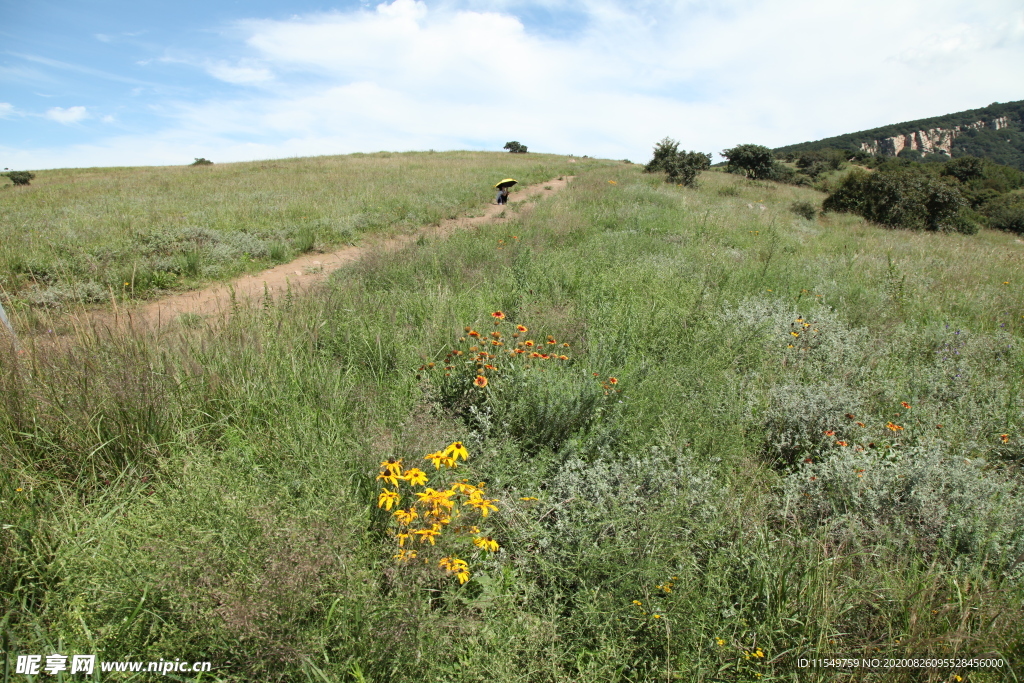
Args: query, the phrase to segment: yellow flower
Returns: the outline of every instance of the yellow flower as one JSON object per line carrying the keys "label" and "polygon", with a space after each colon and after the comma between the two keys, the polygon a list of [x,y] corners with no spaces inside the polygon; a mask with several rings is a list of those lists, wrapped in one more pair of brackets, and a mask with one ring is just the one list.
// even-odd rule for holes
{"label": "yellow flower", "polygon": [[401,549],[399,553],[393,556],[396,561],[406,561],[417,558],[417,554],[415,550],[409,550]]}
{"label": "yellow flower", "polygon": [[726,640],[722,638],[716,638],[716,642],[718,646],[723,647],[727,644]]}
{"label": "yellow flower", "polygon": [[419,499],[418,502],[432,507],[435,515],[443,508],[451,510],[455,504],[450,500],[456,491],[449,490],[441,491],[437,491],[431,488],[427,488],[424,492],[419,492],[415,494]]}
{"label": "yellow flower", "polygon": [[497,552],[500,546],[494,539],[488,536],[486,537],[474,538],[473,543],[478,547],[484,550],[487,550],[491,552]]}
{"label": "yellow flower", "polygon": [[449,445],[444,451],[444,455],[456,459],[460,458],[464,461],[468,459],[468,451],[461,441],[456,441]]}
{"label": "yellow flower", "polygon": [[402,532],[395,535],[398,540],[400,547],[403,547],[406,540],[410,539],[410,534]]}
{"label": "yellow flower", "polygon": [[488,382],[487,378],[481,375],[477,375],[474,380],[474,385],[479,388],[483,388],[487,386]]}
{"label": "yellow flower", "polygon": [[489,511],[496,511],[499,509],[493,504],[496,500],[483,499],[479,493],[474,493],[469,499],[466,504],[476,508],[485,518],[489,513]]}
{"label": "yellow flower", "polygon": [[440,535],[440,532],[433,529],[419,529],[412,532],[419,536],[420,544],[428,540],[432,546],[435,545],[435,540],[436,536]]}
{"label": "yellow flower", "polygon": [[538,498],[534,497],[521,497],[520,500],[523,501],[534,501],[539,500]]}
{"label": "yellow flower", "polygon": [[468,483],[465,479],[459,482],[456,482],[451,485],[452,490],[458,493],[471,496],[481,489]]}
{"label": "yellow flower", "polygon": [[411,468],[406,471],[404,477],[412,486],[424,486],[428,481],[426,475],[423,471],[417,468]]}
{"label": "yellow flower", "polygon": [[798,332],[792,331],[789,333],[794,337],[798,337],[800,336]]}
{"label": "yellow flower", "polygon": [[658,614],[655,614],[652,616],[656,619],[660,619],[662,615]]}
{"label": "yellow flower", "polygon": [[400,495],[395,491],[390,491],[387,489],[383,489],[378,498],[378,508],[384,508],[389,511],[400,501]]}
{"label": "yellow flower", "polygon": [[642,606],[642,602],[638,600],[633,600],[632,602],[633,604],[638,606]]}
{"label": "yellow flower", "polygon": [[439,451],[428,455],[423,458],[433,462],[436,469],[440,469],[442,462],[447,460],[447,458],[443,452]]}
{"label": "yellow flower", "polygon": [[393,513],[401,525],[406,526],[408,525],[418,517],[417,511],[412,506],[408,510],[398,509]]}
{"label": "yellow flower", "polygon": [[470,576],[467,563],[465,561],[455,557],[443,557],[439,562],[439,566],[447,571],[456,575],[459,580],[460,584],[464,584],[469,580]]}
{"label": "yellow flower", "polygon": [[381,463],[381,473],[375,478],[378,480],[383,480],[387,483],[393,486],[397,486],[399,478],[403,478],[401,464],[401,460],[389,460]]}

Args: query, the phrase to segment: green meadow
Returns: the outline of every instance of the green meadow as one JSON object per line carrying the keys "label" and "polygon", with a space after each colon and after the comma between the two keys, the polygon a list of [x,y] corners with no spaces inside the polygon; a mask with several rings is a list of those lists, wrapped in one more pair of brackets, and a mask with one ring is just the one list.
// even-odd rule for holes
{"label": "green meadow", "polygon": [[[167,675],[167,680],[356,682],[927,681],[1019,681],[1024,673],[1024,344],[1024,245],[1012,235],[985,230],[976,235],[888,230],[846,214],[798,215],[825,196],[809,189],[705,171],[696,188],[679,187],[622,162],[465,154],[431,166],[428,154],[265,162],[278,186],[257,202],[238,196],[260,167],[40,172],[39,196],[0,192],[3,216],[35,216],[30,235],[3,242],[7,261],[58,263],[61,239],[43,239],[51,228],[83,235],[83,246],[133,264],[140,235],[167,229],[153,216],[181,212],[182,224],[231,233],[251,224],[285,242],[311,218],[338,242],[364,227],[382,233],[440,219],[482,203],[460,180],[486,169],[533,182],[573,171],[574,182],[530,208],[511,204],[506,220],[366,257],[338,271],[314,294],[235,307],[230,317],[148,330],[80,329],[72,343],[52,345],[33,335],[31,318],[61,315],[14,293],[22,348],[0,346],[0,617],[6,681],[29,680],[13,671],[16,654],[96,654],[99,660],[210,660],[211,673]],[[980,659],[1002,665],[833,671],[800,667],[800,660],[838,657]],[[329,164],[360,188],[396,175],[395,160],[424,166],[400,196],[343,195],[313,181]],[[164,200],[133,201],[134,183],[171,188]],[[153,674],[95,674],[95,680],[152,680]],[[239,271],[233,267],[191,275],[195,281]]]}
{"label": "green meadow", "polygon": [[5,178],[0,186],[0,287],[25,308],[64,308],[81,303],[109,302],[113,292],[119,300],[152,298],[168,291],[191,289],[206,281],[223,279],[286,262],[303,253],[359,242],[369,235],[391,235],[460,215],[493,198],[492,184],[509,175],[527,186],[595,163],[585,158],[570,164],[565,156],[468,152],[380,153],[179,167],[65,169],[39,172],[29,187],[15,187]]}

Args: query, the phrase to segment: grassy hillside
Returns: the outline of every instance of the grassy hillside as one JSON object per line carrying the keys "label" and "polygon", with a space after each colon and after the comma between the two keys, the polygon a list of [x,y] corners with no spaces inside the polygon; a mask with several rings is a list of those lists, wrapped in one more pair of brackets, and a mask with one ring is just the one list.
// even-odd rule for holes
{"label": "grassy hillside", "polygon": [[[708,171],[697,189],[676,187],[633,166],[610,164],[584,170],[570,187],[506,222],[366,258],[339,272],[316,295],[237,312],[229,321],[150,335],[83,334],[75,348],[0,353],[0,613],[6,653],[96,653],[103,659],[212,661],[219,681],[835,681],[835,672],[797,668],[799,656],[945,657],[991,653],[1006,660],[1002,670],[898,669],[850,681],[1018,681],[1024,659],[1024,499],[1021,488],[1024,448],[1022,246],[1006,233],[918,233],[880,229],[850,215],[795,216],[794,201],[821,203],[819,192]],[[454,483],[486,494],[453,493],[433,544],[424,533],[399,543],[395,531],[430,531],[431,502],[415,503],[420,484],[387,478],[392,467],[421,469],[437,492]],[[425,458],[458,440],[469,452],[454,471]],[[420,517],[403,527],[384,491],[399,492]]]}
{"label": "grassy hillside", "polygon": [[863,131],[780,147],[773,151],[778,155],[831,148],[855,151],[860,148],[861,143],[934,128],[950,129],[980,121],[988,121],[1005,116],[1010,120],[1010,127],[998,130],[987,129],[965,131],[954,140],[952,157],[975,156],[989,159],[994,162],[1024,170],[1024,100],[1006,103],[995,103],[986,107],[918,120],[898,123]]}
{"label": "grassy hillside", "polygon": [[565,156],[471,152],[436,153],[362,154],[203,166],[40,170],[30,187],[0,186],[0,287],[25,305],[56,307],[72,303],[109,301],[111,288],[122,298],[145,298],[285,262],[299,254],[359,240],[365,234],[398,231],[452,217],[493,199],[491,185],[509,175],[526,184],[540,182],[594,162],[586,159],[570,164]]}

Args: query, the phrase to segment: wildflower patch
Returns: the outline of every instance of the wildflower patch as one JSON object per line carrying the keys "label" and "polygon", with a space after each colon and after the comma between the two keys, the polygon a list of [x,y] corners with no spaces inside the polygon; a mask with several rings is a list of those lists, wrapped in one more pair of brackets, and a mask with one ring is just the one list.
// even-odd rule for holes
{"label": "wildflower patch", "polygon": [[[492,512],[498,511],[497,500],[486,498],[485,483],[470,484],[467,479],[452,481],[443,489],[428,487],[430,480],[426,472],[417,467],[404,467],[402,459],[383,461],[376,479],[382,483],[377,502],[378,507],[393,513],[388,527],[397,544],[396,562],[403,564],[420,563],[427,566],[434,565],[448,576],[454,576],[462,585],[471,578],[468,563],[454,554],[463,550],[484,554],[498,552],[500,547],[497,541],[478,526]],[[428,454],[423,458],[437,470],[457,468],[460,460],[465,461],[469,458],[468,449],[460,442],[454,442],[443,450]]]}

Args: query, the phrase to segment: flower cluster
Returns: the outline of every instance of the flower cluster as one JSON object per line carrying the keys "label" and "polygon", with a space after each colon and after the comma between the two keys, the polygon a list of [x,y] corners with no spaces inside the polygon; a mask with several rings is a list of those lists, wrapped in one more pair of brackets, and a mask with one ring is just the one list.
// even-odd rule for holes
{"label": "flower cluster", "polygon": [[[398,551],[394,558],[403,564],[421,558],[426,565],[432,562],[431,556],[421,557],[421,553],[428,553],[446,533],[450,537],[470,535],[474,546],[483,552],[497,552],[501,546],[490,536],[484,535],[479,527],[470,523],[484,519],[492,512],[498,511],[497,500],[486,498],[485,483],[470,484],[467,479],[452,482],[444,489],[430,488],[426,472],[416,467],[404,468],[402,459],[383,461],[376,479],[383,483],[377,502],[378,507],[392,512],[391,527],[398,546]],[[458,468],[459,460],[466,461],[469,457],[468,449],[460,442],[454,442],[443,450],[428,454],[423,459],[433,463],[435,470]],[[437,566],[457,578],[462,585],[470,579],[468,564],[454,555],[446,555],[437,560]],[[409,501],[408,508],[401,505],[403,500]]]}
{"label": "flower cluster", "polygon": [[480,331],[471,326],[464,327],[464,334],[447,352],[442,361],[426,363],[419,368],[420,372],[429,371],[440,387],[442,403],[450,405],[461,403],[480,404],[485,400],[486,390],[498,378],[523,369],[543,369],[546,363],[563,363],[569,361],[570,344],[549,335],[538,337],[531,335],[528,326],[511,322],[505,312],[498,310],[490,314],[494,327],[491,331]]}
{"label": "flower cluster", "polygon": [[795,319],[790,325],[787,348],[799,351],[807,351],[811,349],[816,341],[816,336],[820,331],[813,325],[817,324],[809,321],[800,316]]}

